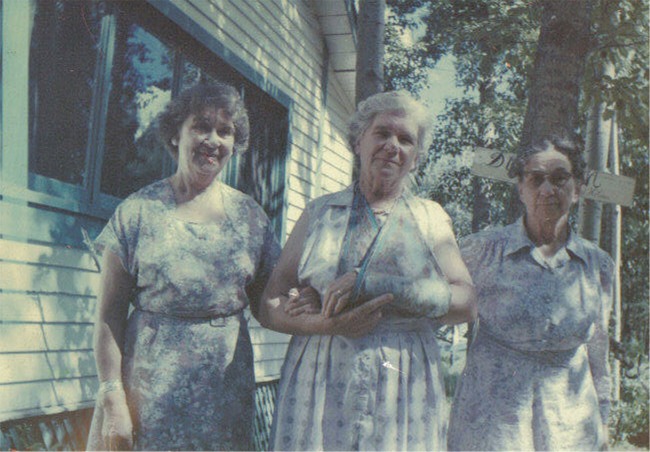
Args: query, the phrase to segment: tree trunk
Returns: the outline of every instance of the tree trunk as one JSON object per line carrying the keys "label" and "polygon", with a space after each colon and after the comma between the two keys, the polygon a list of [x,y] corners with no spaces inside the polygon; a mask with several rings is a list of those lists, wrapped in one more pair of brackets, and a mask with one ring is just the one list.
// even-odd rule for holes
{"label": "tree trunk", "polygon": [[[609,252],[614,261],[616,270],[614,284],[614,293],[612,311],[612,317],[614,325],[613,337],[617,342],[621,342],[622,330],[622,311],[620,266],[621,260],[622,238],[622,211],[620,205],[611,204],[607,206],[605,215],[607,227],[606,231],[606,245],[604,249]],[[611,131],[608,156],[610,174],[619,175],[619,154],[616,116],[615,114],[611,121]],[[612,361],[612,400],[616,401],[620,400],[620,363],[617,359]]]}
{"label": "tree trunk", "polygon": [[[472,223],[472,232],[477,232],[481,230],[490,223],[490,218],[489,201],[485,193],[484,184],[477,176],[472,179],[473,198]],[[479,85],[479,102],[481,107],[488,107],[494,102],[495,96],[495,84],[493,76],[491,74],[494,64],[490,63],[485,65],[488,73],[483,75],[481,83]],[[478,146],[489,148],[492,144],[494,137],[494,124],[491,122],[485,122],[480,125]]]}
{"label": "tree trunk", "polygon": [[[612,132],[612,120],[605,120],[603,116],[606,108],[605,101],[591,106],[587,124],[586,148],[587,154],[587,166],[589,170],[603,172],[607,166],[607,160],[610,144],[610,136]],[[579,214],[580,222],[580,235],[585,238],[599,245],[602,214],[602,203],[593,200],[581,199]],[[599,80],[605,76],[614,77],[614,68],[611,62],[603,62],[601,73],[594,79]]]}
{"label": "tree trunk", "polygon": [[[534,141],[553,134],[561,136],[570,136],[577,130],[579,122],[578,108],[579,104],[580,87],[586,60],[586,56],[591,44],[589,30],[592,0],[544,0],[540,32],[531,81],[530,93],[520,141],[520,150],[524,149]],[[520,213],[521,209],[516,192],[513,192],[509,215],[512,222]]]}
{"label": "tree trunk", "polygon": [[[383,70],[385,17],[386,0],[360,0],[357,33],[357,49],[355,91],[355,105],[374,94],[384,91],[384,72]],[[359,157],[355,152],[354,158],[353,173],[353,180],[358,180],[360,164]]]}
{"label": "tree trunk", "polygon": [[578,129],[579,122],[578,109],[580,89],[587,53],[590,49],[589,18],[592,3],[588,0],[545,0],[543,4],[543,10],[541,28],[531,81],[532,81],[526,115],[524,119],[521,141],[522,146],[529,145],[532,140],[554,133],[564,137]]}
{"label": "tree trunk", "polygon": [[359,4],[357,57],[356,66],[356,82],[355,86],[356,104],[372,95],[384,91],[384,73],[383,69],[385,16],[386,0],[361,0]]}

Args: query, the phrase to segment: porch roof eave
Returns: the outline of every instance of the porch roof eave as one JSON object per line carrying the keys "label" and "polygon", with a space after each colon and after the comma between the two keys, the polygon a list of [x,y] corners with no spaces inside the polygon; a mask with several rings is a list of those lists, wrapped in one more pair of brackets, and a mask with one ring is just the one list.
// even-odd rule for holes
{"label": "porch roof eave", "polygon": [[339,81],[348,99],[355,99],[356,62],[357,48],[357,38],[356,34],[357,14],[353,0],[310,0],[322,30],[324,38],[329,54],[330,64],[335,75]]}

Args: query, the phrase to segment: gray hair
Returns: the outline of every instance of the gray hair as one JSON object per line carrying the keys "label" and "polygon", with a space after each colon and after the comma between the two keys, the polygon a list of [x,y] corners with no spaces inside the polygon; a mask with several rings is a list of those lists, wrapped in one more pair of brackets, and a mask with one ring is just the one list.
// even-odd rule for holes
{"label": "gray hair", "polygon": [[399,90],[375,94],[360,102],[349,123],[348,130],[348,143],[352,152],[366,130],[371,125],[377,115],[387,112],[397,112],[406,114],[415,121],[418,129],[417,144],[418,158],[423,157],[430,147],[432,140],[431,128],[432,124],[430,114],[427,108],[409,93],[403,90]]}

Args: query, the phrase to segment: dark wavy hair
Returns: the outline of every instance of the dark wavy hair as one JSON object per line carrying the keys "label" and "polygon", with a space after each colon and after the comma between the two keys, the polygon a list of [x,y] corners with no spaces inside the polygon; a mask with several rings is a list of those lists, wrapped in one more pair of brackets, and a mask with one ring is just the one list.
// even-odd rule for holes
{"label": "dark wavy hair", "polygon": [[581,183],[584,183],[585,179],[586,163],[583,154],[583,148],[582,141],[578,136],[568,137],[562,137],[558,135],[549,135],[532,143],[524,148],[513,162],[508,172],[510,177],[516,177],[521,181],[523,177],[524,168],[532,156],[551,147],[566,156],[571,164],[572,172],[575,179]]}
{"label": "dark wavy hair", "polygon": [[248,148],[250,128],[248,114],[243,102],[236,89],[230,85],[219,82],[201,82],[191,87],[186,89],[168,103],[157,119],[158,133],[159,137],[175,160],[178,158],[178,146],[173,144],[172,140],[177,137],[184,122],[191,114],[198,115],[208,108],[222,109],[229,115],[235,127],[234,146],[234,152],[239,153],[244,152]]}

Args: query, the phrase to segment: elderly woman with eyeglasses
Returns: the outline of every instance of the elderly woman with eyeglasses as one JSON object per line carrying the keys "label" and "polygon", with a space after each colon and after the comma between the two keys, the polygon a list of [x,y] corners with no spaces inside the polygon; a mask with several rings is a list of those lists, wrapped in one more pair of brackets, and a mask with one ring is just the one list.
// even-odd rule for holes
{"label": "elderly woman with eyeglasses", "polygon": [[477,289],[479,311],[478,330],[469,350],[466,365],[458,385],[451,415],[448,446],[450,450],[597,450],[607,448],[607,420],[609,407],[608,326],[614,268],[612,259],[594,244],[577,236],[569,226],[569,210],[578,201],[585,165],[575,141],[550,137],[529,147],[510,170],[518,177],[518,191],[526,213],[514,224],[481,232],[467,237],[461,245],[461,251]]}

